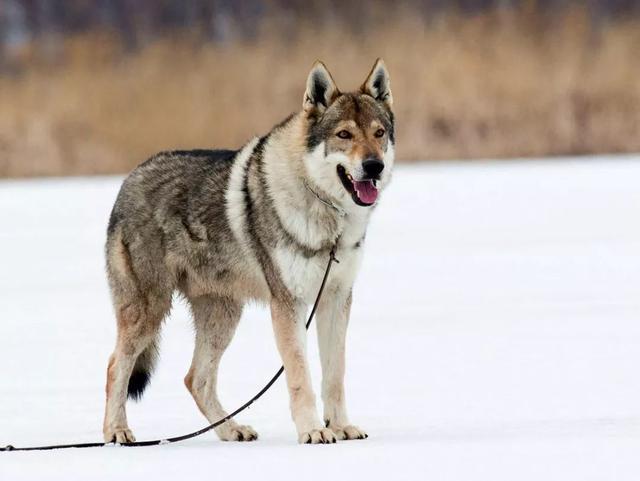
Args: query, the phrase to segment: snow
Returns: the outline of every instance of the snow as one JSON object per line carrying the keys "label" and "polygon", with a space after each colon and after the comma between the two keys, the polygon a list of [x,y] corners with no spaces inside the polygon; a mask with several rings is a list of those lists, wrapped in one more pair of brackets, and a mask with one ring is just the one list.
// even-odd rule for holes
{"label": "snow", "polygon": [[[425,164],[399,167],[374,216],[367,240],[365,260],[356,286],[348,346],[347,395],[352,420],[367,429],[370,439],[323,446],[297,445],[283,381],[239,418],[259,431],[260,440],[251,444],[222,443],[212,433],[180,444],[136,449],[117,447],[47,452],[0,453],[0,479],[90,480],[148,478],[161,479],[304,479],[563,480],[640,480],[640,157],[577,159]],[[114,344],[115,326],[104,276],[102,251],[107,218],[121,178],[0,181],[0,446],[100,441],[106,361]],[[164,329],[160,366],[142,402],[129,405],[129,422],[139,440],[165,437],[195,430],[206,424],[182,383],[190,362],[193,334],[186,307],[178,303]],[[231,410],[254,394],[279,366],[267,309],[253,306],[245,311],[242,324],[221,368],[221,397]],[[310,333],[309,351],[316,388],[320,380],[314,331]]]}

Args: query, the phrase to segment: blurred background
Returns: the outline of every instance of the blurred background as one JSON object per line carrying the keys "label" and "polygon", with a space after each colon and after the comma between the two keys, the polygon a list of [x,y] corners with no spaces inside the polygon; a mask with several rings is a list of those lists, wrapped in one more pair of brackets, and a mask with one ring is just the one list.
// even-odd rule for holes
{"label": "blurred background", "polygon": [[0,0],[0,177],[124,173],[158,150],[203,147],[238,147],[252,135],[262,133],[300,107],[306,76],[315,58],[325,60],[342,90],[356,88],[364,79],[376,57],[382,56],[390,69],[398,123],[398,155],[401,161],[573,155],[640,151],[640,1],[628,0],[420,0],[352,2],[331,0]]}

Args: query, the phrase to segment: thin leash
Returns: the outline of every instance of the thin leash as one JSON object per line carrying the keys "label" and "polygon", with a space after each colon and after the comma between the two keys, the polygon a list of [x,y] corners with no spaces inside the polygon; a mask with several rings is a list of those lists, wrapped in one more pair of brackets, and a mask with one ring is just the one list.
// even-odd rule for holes
{"label": "thin leash", "polygon": [[[163,445],[181,442],[201,435],[223,424],[245,410],[266,393],[279,378],[285,370],[283,365],[261,390],[248,401],[234,411],[223,418],[201,429],[191,433],[172,437],[152,440],[123,443],[111,443],[99,442],[23,447],[16,447],[9,445],[0,448],[0,452],[21,451],[39,451],[63,449],[78,448],[87,448],[113,446],[137,447]],[[328,263],[317,295],[305,327],[308,330],[318,306],[328,277],[333,263],[340,263],[336,256],[337,241],[330,251]]]}

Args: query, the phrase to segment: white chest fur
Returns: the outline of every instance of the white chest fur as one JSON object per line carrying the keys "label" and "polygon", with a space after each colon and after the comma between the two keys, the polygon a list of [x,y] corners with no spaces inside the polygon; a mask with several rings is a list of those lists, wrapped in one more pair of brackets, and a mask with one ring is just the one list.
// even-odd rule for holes
{"label": "white chest fur", "polygon": [[[302,251],[289,247],[281,247],[275,250],[274,255],[278,269],[283,280],[288,289],[295,297],[308,304],[313,303],[321,283],[329,258],[328,254],[306,257]],[[354,283],[362,258],[362,247],[354,248],[355,244],[363,238],[365,226],[361,221],[353,224],[347,224],[340,239],[336,255],[340,263],[333,265],[327,284],[333,289],[348,291]]]}

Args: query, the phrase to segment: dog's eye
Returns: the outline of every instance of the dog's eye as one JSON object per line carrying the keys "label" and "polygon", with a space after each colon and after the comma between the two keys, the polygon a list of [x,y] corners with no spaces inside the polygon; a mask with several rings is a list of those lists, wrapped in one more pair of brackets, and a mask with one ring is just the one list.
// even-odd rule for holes
{"label": "dog's eye", "polygon": [[378,129],[374,134],[374,135],[376,138],[380,138],[384,136],[385,132],[385,130],[383,129]]}
{"label": "dog's eye", "polygon": [[352,134],[349,131],[345,130],[341,130],[336,134],[338,138],[345,139],[350,139],[352,138]]}

